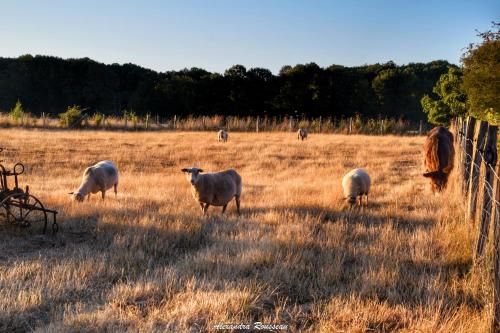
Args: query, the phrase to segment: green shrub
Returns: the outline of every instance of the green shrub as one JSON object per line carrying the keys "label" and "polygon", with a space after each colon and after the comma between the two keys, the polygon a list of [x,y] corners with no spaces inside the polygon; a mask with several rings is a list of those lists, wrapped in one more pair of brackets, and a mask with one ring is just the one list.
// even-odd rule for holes
{"label": "green shrub", "polygon": [[66,112],[62,113],[59,114],[60,121],[62,125],[68,127],[72,128],[76,128],[80,127],[82,122],[83,118],[82,112],[85,110],[81,108],[81,107],[77,105],[74,105],[70,107],[69,106]]}
{"label": "green shrub", "polygon": [[14,120],[16,124],[23,118],[24,112],[22,105],[22,104],[18,99],[14,108],[10,110],[10,117]]}
{"label": "green shrub", "polygon": [[123,113],[124,119],[127,121],[131,121],[133,126],[133,128],[137,128],[138,123],[139,119],[137,115],[134,111],[130,111],[124,110]]}
{"label": "green shrub", "polygon": [[136,128],[137,128],[138,123],[139,119],[137,115],[133,112],[130,114],[130,118],[129,118],[133,125],[134,130]]}
{"label": "green shrub", "polygon": [[95,127],[100,127],[104,119],[104,115],[102,113],[98,113],[98,112],[94,114],[93,118]]}

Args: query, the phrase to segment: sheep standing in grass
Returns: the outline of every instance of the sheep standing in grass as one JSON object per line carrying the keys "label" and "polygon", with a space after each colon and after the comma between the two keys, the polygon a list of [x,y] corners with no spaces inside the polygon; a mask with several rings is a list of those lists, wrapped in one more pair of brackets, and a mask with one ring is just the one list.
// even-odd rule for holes
{"label": "sheep standing in grass", "polygon": [[235,197],[238,216],[240,213],[240,198],[242,190],[242,180],[240,175],[235,170],[231,169],[219,172],[202,174],[203,170],[198,168],[193,167],[181,169],[187,174],[187,180],[191,183],[193,196],[200,205],[204,215],[206,215],[209,205],[222,206],[222,214],[224,214],[228,204]]}
{"label": "sheep standing in grass", "polygon": [[103,201],[104,200],[106,191],[112,187],[114,187],[115,196],[117,195],[118,177],[118,169],[114,163],[106,160],[107,161],[102,161],[88,168],[84,171],[82,182],[80,186],[76,192],[71,192],[73,200],[82,202],[87,194],[89,199],[91,193],[94,194],[101,191]]}
{"label": "sheep standing in grass", "polygon": [[354,205],[359,197],[359,205],[363,204],[362,203],[362,196],[366,194],[366,204],[368,204],[368,196],[370,189],[371,181],[370,177],[366,171],[362,169],[353,169],[344,176],[342,182],[343,189],[345,198],[350,205]]}
{"label": "sheep standing in grass", "polygon": [[223,130],[220,130],[218,133],[218,141],[221,142],[221,141],[223,142],[227,142],[228,138],[228,134],[227,131]]}
{"label": "sheep standing in grass", "polygon": [[298,140],[303,140],[307,139],[308,135],[307,130],[302,128],[300,128],[297,133],[297,136]]}

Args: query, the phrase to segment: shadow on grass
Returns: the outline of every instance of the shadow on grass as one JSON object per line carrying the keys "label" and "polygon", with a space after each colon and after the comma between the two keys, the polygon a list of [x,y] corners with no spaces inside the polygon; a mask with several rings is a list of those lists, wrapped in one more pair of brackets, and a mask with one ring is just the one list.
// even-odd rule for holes
{"label": "shadow on grass", "polygon": [[[213,224],[195,219],[174,215],[155,213],[156,223],[149,225],[122,223],[119,218],[113,223],[103,222],[101,214],[96,213],[90,216],[75,216],[61,219],[61,230],[55,235],[24,232],[18,228],[7,226],[0,235],[0,266],[6,271],[12,270],[22,264],[29,268],[31,263],[42,266],[47,275],[54,267],[68,267],[61,270],[77,271],[80,264],[94,262],[97,267],[104,262],[111,268],[100,273],[87,272],[88,276],[82,289],[74,287],[61,287],[60,295],[54,296],[45,288],[41,286],[42,299],[39,305],[18,310],[14,309],[0,313],[0,332],[24,332],[48,324],[61,315],[58,311],[73,304],[92,302],[92,306],[104,304],[106,294],[115,284],[136,281],[148,274],[148,270],[156,268],[170,266],[191,252],[195,252],[209,243]],[[17,290],[13,293],[37,290],[36,285],[48,282],[38,277],[38,273],[27,267],[27,272],[22,272],[20,278],[25,286],[25,291]],[[144,211],[128,209],[125,213],[119,209],[108,207],[106,213],[115,216],[125,215],[144,216]],[[61,286],[52,286],[58,290]]]}
{"label": "shadow on grass", "polygon": [[243,208],[242,213],[244,217],[249,216],[256,217],[260,214],[264,214],[268,212],[276,212],[281,215],[292,214],[296,216],[300,219],[315,217],[322,223],[335,223],[341,221],[347,222],[351,225],[362,225],[366,227],[380,227],[386,225],[391,225],[400,231],[411,232],[418,230],[427,230],[435,226],[435,221],[428,218],[411,218],[390,214],[385,215],[373,213],[373,210],[382,206],[378,203],[372,202],[366,206],[360,207],[356,206],[352,208],[346,206],[336,210],[326,208],[317,206],[297,206],[291,207],[281,206],[270,208]]}
{"label": "shadow on grass", "polygon": [[[354,296],[364,300],[372,300],[410,307],[430,305],[443,301],[450,310],[462,305],[480,309],[485,305],[471,294],[434,289],[429,281],[440,278],[444,284],[450,276],[465,276],[471,269],[471,262],[414,262],[406,252],[383,257],[363,250],[381,239],[376,232],[379,227],[390,226],[400,233],[411,234],[418,230],[427,230],[435,225],[434,220],[409,218],[394,215],[380,216],[371,211],[378,206],[375,202],[362,209],[346,210],[333,210],[315,206],[259,208],[244,208],[241,218],[230,212],[221,218],[218,210],[207,217],[158,213],[159,206],[152,205],[149,213],[155,223],[143,224],[120,223],[120,217],[143,216],[144,211],[107,207],[106,214],[115,217],[114,222],[103,222],[101,214],[89,216],[74,216],[69,219],[62,219],[60,233],[54,237],[18,233],[11,230],[0,234],[0,264],[8,270],[21,262],[34,261],[43,257],[46,264],[71,264],[82,259],[98,261],[105,257],[115,269],[101,275],[90,275],[87,284],[96,287],[83,290],[69,288],[57,297],[45,295],[39,305],[0,316],[0,331],[26,331],[49,323],[61,315],[58,311],[66,305],[91,302],[90,307],[104,306],[114,285],[126,282],[132,284],[146,278],[151,270],[172,267],[180,280],[187,281],[195,278],[203,281],[222,291],[229,286],[240,288],[251,285],[263,285],[263,294],[245,315],[257,320],[270,315],[286,298],[291,304],[302,305],[321,300],[328,302],[333,297],[349,298]],[[259,215],[270,211],[286,216],[292,214],[299,220],[309,217],[318,218],[304,225],[305,240],[277,238],[273,227],[259,221]],[[395,272],[395,276],[389,283],[370,279],[368,272],[389,269]],[[347,227],[339,242],[332,243],[331,227],[337,223],[345,223]],[[361,239],[353,234],[356,226],[372,229],[372,234]],[[262,234],[261,238],[242,239],[236,236],[243,231]],[[26,284],[36,277],[26,277]]]}

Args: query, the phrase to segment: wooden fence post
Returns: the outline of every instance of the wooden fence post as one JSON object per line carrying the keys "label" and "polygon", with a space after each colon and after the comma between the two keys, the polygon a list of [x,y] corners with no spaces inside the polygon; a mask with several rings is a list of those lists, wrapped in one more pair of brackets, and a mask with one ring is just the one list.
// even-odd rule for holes
{"label": "wooden fence post", "polygon": [[488,136],[485,148],[483,153],[485,162],[486,169],[484,181],[483,199],[481,215],[481,223],[476,252],[476,260],[479,260],[482,256],[486,245],[492,212],[493,194],[493,175],[494,177],[493,168],[495,167],[497,160],[497,134],[498,130],[497,126],[490,125],[488,129]]}
{"label": "wooden fence post", "polygon": [[259,130],[259,116],[257,116],[256,121],[256,131],[258,134]]}
{"label": "wooden fence post", "polygon": [[289,131],[292,132],[293,126],[293,116],[290,116],[289,121]]}
{"label": "wooden fence post", "polygon": [[145,127],[146,125],[146,130],[148,130],[149,126],[149,119],[150,115],[148,114],[146,114],[146,122]]}
{"label": "wooden fence post", "polygon": [[174,115],[173,124],[173,129],[176,129],[176,115]]}
{"label": "wooden fence post", "polygon": [[[499,209],[498,202],[500,202],[500,180],[496,179],[496,191],[495,198],[496,202],[494,203],[493,212],[494,217],[493,220],[494,253],[493,290],[493,320],[491,332],[493,333],[500,332],[500,213]],[[496,171],[497,175],[500,175],[500,165],[498,165]]]}
{"label": "wooden fence post", "polygon": [[470,182],[468,190],[468,203],[467,218],[470,220],[474,220],[476,215],[477,198],[479,182],[480,167],[482,158],[481,153],[483,151],[486,134],[488,127],[488,123],[484,121],[480,121],[479,131],[475,140],[476,144],[475,145],[474,153],[471,165],[470,176]]}
{"label": "wooden fence post", "polygon": [[349,134],[353,133],[352,132],[352,117],[350,117],[349,120]]}
{"label": "wooden fence post", "polygon": [[423,133],[423,122],[424,121],[420,120],[419,125],[419,135],[422,135]]}
{"label": "wooden fence post", "polygon": [[465,145],[465,141],[467,125],[467,122],[465,118],[460,118],[462,119],[461,122],[461,144],[462,150],[464,149]]}
{"label": "wooden fence post", "polygon": [[156,125],[159,126],[160,122],[159,116],[157,113],[156,118]]}
{"label": "wooden fence post", "polygon": [[382,136],[384,133],[384,119],[381,119],[380,128],[380,132]]}
{"label": "wooden fence post", "polygon": [[456,143],[455,147],[459,149],[455,149],[458,153],[456,157],[456,162],[458,166],[457,171],[459,184],[462,185],[463,183],[464,166],[463,164],[464,160],[464,156],[463,145],[465,134],[464,127],[465,129],[465,122],[464,118],[460,117],[458,119],[456,138]]}
{"label": "wooden fence post", "polygon": [[476,119],[472,117],[468,117],[467,122],[467,126],[466,130],[464,146],[465,148],[464,159],[462,164],[464,165],[463,176],[462,192],[465,197],[469,188],[469,184],[471,165],[471,159],[473,146],[473,142],[475,127]]}
{"label": "wooden fence post", "polygon": [[323,132],[322,131],[322,116],[319,116],[319,133]]}
{"label": "wooden fence post", "polygon": [[45,118],[45,114],[43,111],[42,116],[42,128],[45,128],[46,124],[45,122],[46,122]]}

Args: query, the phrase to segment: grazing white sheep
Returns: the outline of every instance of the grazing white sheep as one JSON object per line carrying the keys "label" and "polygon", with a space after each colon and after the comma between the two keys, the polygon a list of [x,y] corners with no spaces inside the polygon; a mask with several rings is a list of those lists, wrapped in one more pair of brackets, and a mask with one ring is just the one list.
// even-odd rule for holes
{"label": "grazing white sheep", "polygon": [[113,162],[107,160],[101,161],[85,170],[83,176],[82,183],[76,192],[71,192],[73,200],[82,202],[85,196],[90,197],[90,193],[94,194],[98,192],[102,192],[102,199],[104,200],[106,191],[112,187],[114,187],[115,196],[117,195],[118,175],[118,170]]}
{"label": "grazing white sheep", "polygon": [[223,130],[219,130],[218,133],[218,141],[221,142],[221,141],[223,142],[227,142],[228,138],[228,134],[227,131]]}
{"label": "grazing white sheep", "polygon": [[355,204],[359,196],[359,205],[363,204],[362,203],[362,196],[366,194],[366,202],[368,205],[368,196],[370,189],[371,181],[370,177],[366,171],[358,168],[359,169],[354,169],[347,173],[343,178],[342,183],[344,194],[344,196],[348,203],[352,205]]}
{"label": "grazing white sheep", "polygon": [[303,140],[307,139],[308,133],[306,129],[300,128],[297,132],[297,136],[298,140]]}
{"label": "grazing white sheep", "polygon": [[240,175],[235,170],[231,169],[219,172],[201,174],[204,170],[193,167],[181,169],[187,174],[187,180],[191,183],[193,196],[200,205],[204,215],[206,214],[209,206],[222,206],[222,214],[224,214],[228,204],[235,197],[238,216],[240,213],[240,198],[242,190],[242,180]]}

